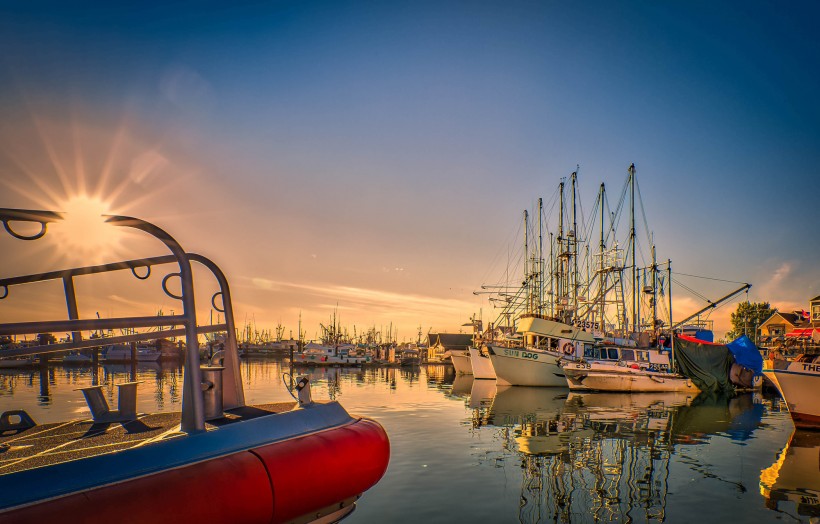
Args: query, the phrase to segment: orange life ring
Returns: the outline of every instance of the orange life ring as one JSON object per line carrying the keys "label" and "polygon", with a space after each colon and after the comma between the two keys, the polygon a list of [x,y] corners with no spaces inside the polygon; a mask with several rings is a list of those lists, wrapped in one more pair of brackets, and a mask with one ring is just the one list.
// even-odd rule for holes
{"label": "orange life ring", "polygon": [[570,342],[566,342],[563,347],[563,353],[567,355],[572,355],[575,353],[575,349],[574,345]]}

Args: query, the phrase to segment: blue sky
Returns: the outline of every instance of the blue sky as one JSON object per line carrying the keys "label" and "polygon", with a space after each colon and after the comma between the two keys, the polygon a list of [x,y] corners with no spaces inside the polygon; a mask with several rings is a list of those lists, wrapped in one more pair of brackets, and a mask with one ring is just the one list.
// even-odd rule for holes
{"label": "blue sky", "polygon": [[[299,310],[315,324],[338,305],[344,321],[361,325],[397,323],[408,336],[413,327],[453,329],[477,309],[493,315],[471,292],[486,281],[498,251],[506,250],[523,209],[553,194],[559,179],[578,169],[587,210],[601,181],[617,196],[630,162],[636,165],[647,216],[662,257],[682,272],[753,283],[750,298],[798,308],[820,292],[819,250],[811,231],[820,185],[820,132],[818,8],[814,3],[713,2],[288,2],[239,4],[172,2],[154,6],[29,2],[0,8],[0,112],[0,178],[9,190],[0,192],[0,207],[42,207],[33,175],[68,196],[82,186],[101,191],[115,209],[150,219],[173,231],[188,249],[211,255],[233,279],[240,313],[265,324],[295,324]],[[711,299],[733,288],[703,288]],[[54,163],[63,164],[68,183],[60,183]]]}

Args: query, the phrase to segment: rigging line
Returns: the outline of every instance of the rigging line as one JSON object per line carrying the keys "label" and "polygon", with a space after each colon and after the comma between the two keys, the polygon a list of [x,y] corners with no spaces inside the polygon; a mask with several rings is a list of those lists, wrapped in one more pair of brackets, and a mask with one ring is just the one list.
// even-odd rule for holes
{"label": "rigging line", "polygon": [[690,277],[723,282],[738,284],[747,284],[747,282],[741,282],[715,278],[689,274],[679,272],[675,272],[675,275],[680,276],[686,276]]}
{"label": "rigging line", "polygon": [[707,302],[712,303],[712,301],[703,295],[692,289],[680,282],[673,278],[673,282],[677,285],[687,290],[693,294]]}
{"label": "rigging line", "polygon": [[650,236],[650,231],[647,220],[639,184],[638,185],[637,178],[635,180],[635,184],[638,195],[638,199],[639,205],[643,219],[644,226],[645,230],[645,234],[646,234],[650,245],[652,244],[652,240]]}

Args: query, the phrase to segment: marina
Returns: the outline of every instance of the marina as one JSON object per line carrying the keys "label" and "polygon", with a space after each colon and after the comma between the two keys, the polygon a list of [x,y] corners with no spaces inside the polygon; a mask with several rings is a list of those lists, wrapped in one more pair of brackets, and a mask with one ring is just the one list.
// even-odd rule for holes
{"label": "marina", "polygon": [[0,362],[0,524],[374,524],[820,523],[820,245],[811,234],[818,215],[820,134],[819,3],[543,2],[326,2],[70,3],[47,1],[7,3],[0,12]]}
{"label": "marina", "polygon": [[[734,518],[756,522],[809,521],[820,513],[816,463],[820,446],[812,432],[795,431],[784,403],[777,396],[749,393],[730,399],[704,398],[678,393],[646,394],[572,393],[566,388],[499,386],[494,381],[456,375],[452,366],[430,364],[413,370],[394,367],[319,367],[306,369],[317,401],[338,400],[350,411],[379,420],[391,437],[390,465],[382,481],[366,492],[345,522],[401,522],[469,520],[480,522],[506,522],[685,521],[692,503],[715,508],[700,520],[715,523]],[[87,407],[75,389],[91,384],[95,373],[109,400],[117,397],[112,383],[131,380],[130,371],[106,363],[95,371],[89,367],[51,367],[45,375],[36,370],[0,371],[0,394],[26,410],[43,425],[87,413]],[[167,362],[155,369],[139,363],[135,378],[141,381],[138,412],[178,411],[182,370]],[[292,403],[281,377],[287,362],[255,358],[241,361],[248,404]],[[58,411],[57,402],[68,397],[67,412]]]}

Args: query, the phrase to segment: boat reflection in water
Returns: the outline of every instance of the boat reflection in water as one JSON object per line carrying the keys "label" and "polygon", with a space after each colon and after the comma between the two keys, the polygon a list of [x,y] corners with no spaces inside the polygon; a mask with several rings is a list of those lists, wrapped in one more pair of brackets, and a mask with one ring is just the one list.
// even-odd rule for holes
{"label": "boat reflection in water", "polygon": [[[773,464],[760,472],[760,491],[766,500],[766,508],[789,514],[799,521],[803,517],[811,517],[813,523],[820,515],[820,432],[796,430]],[[792,514],[796,510],[797,516]]]}
{"label": "boat reflection in water", "polygon": [[670,462],[678,447],[702,443],[717,434],[735,440],[746,440],[761,423],[763,408],[751,394],[731,398],[670,392],[654,394],[574,393],[564,388],[499,387],[489,410],[480,417],[474,415],[474,424],[497,426],[507,449],[520,456],[522,477],[518,519],[522,522],[558,521],[663,521],[667,519],[666,510]]}

